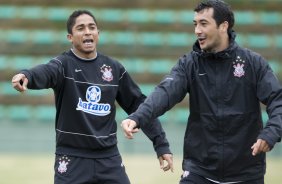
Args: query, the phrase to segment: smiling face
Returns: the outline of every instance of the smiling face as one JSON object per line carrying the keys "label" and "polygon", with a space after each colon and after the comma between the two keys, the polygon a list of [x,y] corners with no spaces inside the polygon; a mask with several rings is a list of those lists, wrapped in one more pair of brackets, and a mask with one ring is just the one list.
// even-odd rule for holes
{"label": "smiling face", "polygon": [[219,25],[217,25],[215,20],[213,17],[214,9],[212,8],[206,8],[196,13],[195,14],[194,19],[195,33],[198,39],[199,44],[201,49],[207,52],[218,52],[223,50],[227,48],[229,43],[228,38],[227,27],[228,29],[228,22],[224,22]]}
{"label": "smiling face", "polygon": [[72,43],[74,52],[80,57],[88,59],[93,58],[96,56],[96,48],[99,38],[99,32],[96,24],[94,20],[90,15],[86,14],[81,14],[81,15],[77,17],[74,25],[72,28],[72,33],[69,33],[67,37],[68,37],[68,40]]}

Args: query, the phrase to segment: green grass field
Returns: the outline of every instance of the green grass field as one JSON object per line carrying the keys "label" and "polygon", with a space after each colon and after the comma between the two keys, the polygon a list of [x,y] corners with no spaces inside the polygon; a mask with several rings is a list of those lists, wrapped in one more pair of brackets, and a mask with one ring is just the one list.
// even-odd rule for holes
{"label": "green grass field", "polygon": [[[22,155],[16,154],[0,154],[0,184],[53,184],[53,163],[54,157],[52,154],[48,155],[38,154],[27,155],[27,154]],[[159,164],[154,154],[150,155],[123,155],[124,163],[132,184],[177,184],[179,180],[181,173],[181,160],[180,156],[174,158],[175,163],[175,169],[174,173],[168,172],[164,172],[159,169]],[[282,174],[281,176],[282,163],[282,159],[276,159],[272,158],[268,159],[267,166],[266,184],[281,184]]]}

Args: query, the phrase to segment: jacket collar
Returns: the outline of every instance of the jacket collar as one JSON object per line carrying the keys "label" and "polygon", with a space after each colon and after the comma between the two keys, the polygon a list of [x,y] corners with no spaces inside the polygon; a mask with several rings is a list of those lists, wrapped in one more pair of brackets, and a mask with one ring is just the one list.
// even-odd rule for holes
{"label": "jacket collar", "polygon": [[195,42],[193,46],[193,51],[196,52],[197,55],[208,58],[225,59],[230,58],[232,50],[238,46],[236,42],[235,41],[236,35],[235,31],[232,30],[229,34],[229,46],[225,50],[215,53],[209,53],[205,52],[202,50],[200,48],[198,41]]}

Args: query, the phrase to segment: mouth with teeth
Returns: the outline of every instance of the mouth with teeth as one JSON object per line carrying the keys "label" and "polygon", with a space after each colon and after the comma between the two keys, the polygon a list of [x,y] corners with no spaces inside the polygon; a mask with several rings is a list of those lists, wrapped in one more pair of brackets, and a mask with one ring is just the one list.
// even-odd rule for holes
{"label": "mouth with teeth", "polygon": [[87,46],[92,46],[92,45],[94,41],[93,39],[85,39],[84,41],[83,39],[83,44],[85,44]]}
{"label": "mouth with teeth", "polygon": [[198,41],[200,45],[202,45],[206,39],[205,37],[198,37]]}

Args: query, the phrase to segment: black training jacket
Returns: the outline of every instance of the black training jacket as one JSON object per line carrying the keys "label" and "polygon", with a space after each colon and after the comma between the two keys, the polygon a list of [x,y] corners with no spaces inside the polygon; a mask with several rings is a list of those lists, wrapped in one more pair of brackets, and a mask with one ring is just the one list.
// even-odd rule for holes
{"label": "black training jacket", "polygon": [[[252,51],[238,46],[235,41],[235,33],[230,34],[230,45],[226,50],[216,53],[205,53],[201,51],[197,42],[193,47],[193,51],[180,58],[178,62],[172,69],[169,75],[158,85],[154,91],[138,109],[135,113],[131,114],[129,118],[135,120],[141,127],[151,119],[161,115],[183,99],[188,92],[189,98],[190,113],[184,139],[184,151],[183,170],[192,172],[213,180],[223,182],[244,181],[261,177],[264,175],[266,167],[265,162],[265,154],[263,153],[253,157],[251,147],[258,138],[265,139],[272,148],[276,142],[280,141],[282,132],[282,90],[281,85],[268,64],[263,57]],[[264,128],[261,115],[261,106],[260,102],[265,105],[269,118]]]}
{"label": "black training jacket", "polygon": [[[54,58],[49,63],[36,66],[29,70],[22,70],[21,73],[25,74],[28,79],[28,89],[38,89],[51,88],[54,90],[56,111],[55,125],[56,131],[56,154],[63,154],[82,157],[93,158],[103,158],[119,154],[117,146],[117,124],[115,119],[116,113],[116,102],[129,114],[135,111],[140,104],[147,98],[142,94],[139,88],[129,75],[123,66],[117,61],[100,53],[98,53],[96,58],[91,60],[82,59],[77,56],[70,50]],[[142,128],[144,132],[152,141],[158,156],[166,153],[170,153],[169,146],[165,134],[159,121],[156,118],[152,123]]]}

